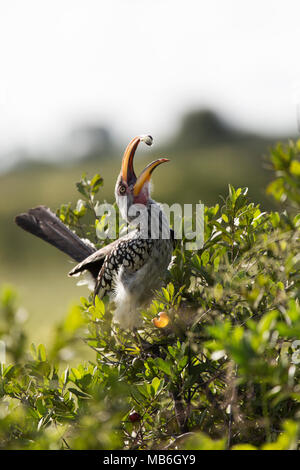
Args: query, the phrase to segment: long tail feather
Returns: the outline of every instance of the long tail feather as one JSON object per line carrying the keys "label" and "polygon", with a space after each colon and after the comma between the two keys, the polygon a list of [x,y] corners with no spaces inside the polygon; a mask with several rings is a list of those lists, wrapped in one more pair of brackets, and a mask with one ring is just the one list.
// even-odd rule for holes
{"label": "long tail feather", "polygon": [[50,209],[44,206],[39,206],[30,210],[26,213],[23,213],[15,217],[16,224],[26,231],[38,237],[54,246],[78,262],[80,262],[96,251],[92,244],[87,244],[81,239],[65,225],[60,220]]}

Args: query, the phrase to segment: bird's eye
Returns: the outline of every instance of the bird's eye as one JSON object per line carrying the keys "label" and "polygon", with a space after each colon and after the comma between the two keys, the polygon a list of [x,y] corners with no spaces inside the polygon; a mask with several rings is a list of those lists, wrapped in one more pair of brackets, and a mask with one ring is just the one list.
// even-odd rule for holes
{"label": "bird's eye", "polygon": [[121,195],[125,194],[126,190],[126,187],[123,185],[122,184],[119,188],[119,194],[121,194]]}

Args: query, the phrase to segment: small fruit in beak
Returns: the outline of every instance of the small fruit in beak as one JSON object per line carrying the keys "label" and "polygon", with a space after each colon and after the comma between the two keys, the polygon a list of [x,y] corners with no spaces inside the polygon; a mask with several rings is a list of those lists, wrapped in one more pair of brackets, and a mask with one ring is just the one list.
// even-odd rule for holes
{"label": "small fruit in beak", "polygon": [[144,136],[138,136],[132,139],[128,145],[124,153],[122,161],[121,172],[122,180],[129,185],[133,183],[137,180],[134,170],[133,165],[133,161],[136,150],[138,146],[141,141],[145,143],[150,146],[152,145],[153,139],[149,134]]}

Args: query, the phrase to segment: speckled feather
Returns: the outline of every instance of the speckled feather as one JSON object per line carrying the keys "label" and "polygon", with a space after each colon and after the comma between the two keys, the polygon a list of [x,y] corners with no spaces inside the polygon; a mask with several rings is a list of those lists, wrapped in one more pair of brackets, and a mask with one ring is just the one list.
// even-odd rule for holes
{"label": "speckled feather", "polygon": [[116,277],[118,274],[121,266],[129,275],[139,270],[150,257],[153,246],[153,239],[141,239],[137,236],[131,240],[120,240],[106,257],[98,276],[95,288],[95,294],[102,298],[103,296],[112,292]]}

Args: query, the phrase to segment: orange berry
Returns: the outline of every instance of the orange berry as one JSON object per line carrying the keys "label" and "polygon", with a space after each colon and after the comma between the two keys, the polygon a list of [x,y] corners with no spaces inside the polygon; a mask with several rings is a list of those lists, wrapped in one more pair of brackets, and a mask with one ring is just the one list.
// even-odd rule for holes
{"label": "orange berry", "polygon": [[166,312],[161,312],[157,315],[159,316],[155,318],[154,317],[152,321],[155,327],[160,328],[164,328],[169,324],[170,320],[170,319]]}

